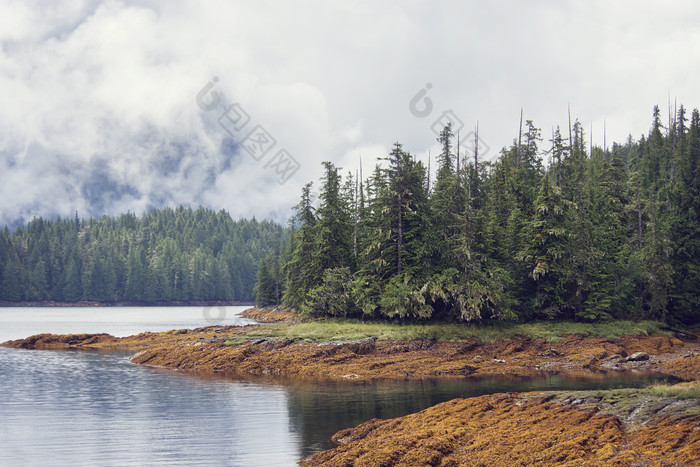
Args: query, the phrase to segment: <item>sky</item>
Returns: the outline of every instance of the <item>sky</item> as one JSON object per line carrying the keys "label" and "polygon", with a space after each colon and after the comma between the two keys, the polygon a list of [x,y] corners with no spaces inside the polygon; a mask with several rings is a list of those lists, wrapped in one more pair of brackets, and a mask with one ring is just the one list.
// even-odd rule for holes
{"label": "sky", "polygon": [[362,161],[365,177],[396,141],[422,161],[439,152],[434,129],[451,120],[465,151],[472,151],[478,122],[480,158],[492,160],[517,137],[520,111],[542,131],[544,152],[554,125],[568,126],[567,107],[596,145],[602,146],[605,127],[607,145],[648,134],[655,104],[666,114],[670,101],[691,109],[700,106],[700,2],[691,1],[380,1],[111,1],[64,1],[0,0],[0,225],[15,226],[36,217],[112,215],[178,205],[226,210],[233,216],[287,221],[305,183],[312,181],[318,187],[322,161],[330,161],[354,175]]}

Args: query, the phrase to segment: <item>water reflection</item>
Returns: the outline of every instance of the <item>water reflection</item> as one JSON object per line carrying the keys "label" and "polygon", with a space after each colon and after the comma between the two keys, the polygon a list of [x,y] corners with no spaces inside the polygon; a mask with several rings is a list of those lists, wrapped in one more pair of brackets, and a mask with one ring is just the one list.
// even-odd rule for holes
{"label": "water reflection", "polygon": [[101,465],[292,465],[300,458],[299,441],[289,429],[287,397],[284,387],[267,384],[201,379],[176,372],[144,368],[129,363],[126,356],[99,352],[35,351],[0,349],[0,412],[3,418],[0,428],[0,465]]}
{"label": "water reflection", "polygon": [[373,418],[394,418],[419,411],[439,403],[459,397],[463,398],[502,392],[520,392],[546,390],[583,390],[640,387],[659,381],[662,377],[651,374],[598,375],[597,377],[588,374],[577,377],[551,375],[533,379],[506,377],[478,379],[399,381],[386,381],[370,383],[332,382],[287,382],[289,417],[292,431],[300,433],[302,440],[300,448],[304,456],[334,446],[331,440],[332,435],[339,430],[355,426]]}
{"label": "water reflection", "polygon": [[659,379],[658,375],[612,375],[591,379],[550,376],[534,380],[512,378],[367,382],[321,382],[275,379],[232,380],[226,377],[208,377],[186,372],[152,369],[130,364],[126,354],[76,351],[34,351],[0,348],[0,411],[4,419],[0,427],[0,465],[66,464],[169,465],[292,465],[305,455],[332,447],[331,436],[339,430],[357,425],[372,418],[390,418],[402,416],[457,397],[468,397],[497,392],[555,389],[596,389],[643,386]]}

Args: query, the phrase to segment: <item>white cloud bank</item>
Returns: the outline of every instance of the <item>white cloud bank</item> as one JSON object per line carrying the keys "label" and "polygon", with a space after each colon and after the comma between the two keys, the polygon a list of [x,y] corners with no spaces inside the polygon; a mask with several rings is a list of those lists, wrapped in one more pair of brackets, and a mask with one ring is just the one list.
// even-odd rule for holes
{"label": "white cloud bank", "polygon": [[[655,103],[665,107],[669,95],[689,107],[699,106],[700,46],[700,4],[690,1],[665,4],[650,1],[510,2],[414,2],[132,1],[35,2],[1,0],[0,13],[0,225],[43,216],[102,215],[179,204],[227,209],[234,216],[287,219],[303,184],[318,177],[323,159],[354,170],[361,155],[367,168],[396,141],[421,157],[436,146],[430,125],[448,108],[465,123],[465,134],[479,121],[480,134],[492,158],[515,137],[521,106],[547,138],[553,124],[565,124],[567,103],[588,131],[592,123],[594,143],[602,144],[603,119],[607,121],[608,144],[647,132]],[[246,130],[261,124],[277,143],[259,162],[240,146],[241,136],[231,137],[217,122],[226,106],[236,102],[251,118]],[[299,169],[282,185],[268,163],[281,148],[298,161]],[[409,112],[408,101],[429,83],[433,112],[421,119]],[[195,97],[212,78],[222,104],[208,113],[197,106]]]}

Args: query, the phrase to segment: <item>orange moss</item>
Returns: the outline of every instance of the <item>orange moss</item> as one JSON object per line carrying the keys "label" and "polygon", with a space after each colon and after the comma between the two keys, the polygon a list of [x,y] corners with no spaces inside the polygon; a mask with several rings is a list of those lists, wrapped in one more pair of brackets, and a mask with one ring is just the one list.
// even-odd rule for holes
{"label": "orange moss", "polygon": [[241,314],[242,317],[254,320],[263,323],[295,322],[301,319],[299,313],[289,310],[288,310],[257,308],[250,308],[245,310]]}
{"label": "orange moss", "polygon": [[[579,336],[567,339],[557,344],[548,344],[543,340],[519,339],[483,345],[477,338],[464,342],[437,342],[426,339],[374,343],[370,340],[343,344],[318,344],[298,343],[290,339],[255,339],[242,342],[237,345],[226,345],[220,341],[194,346],[189,343],[168,343],[150,347],[133,361],[150,365],[246,375],[275,374],[341,379],[424,378],[504,375],[531,376],[544,371],[591,374],[600,370],[613,371],[637,370],[650,371],[667,371],[683,378],[696,379],[698,366],[692,364],[695,357],[683,357],[698,348],[699,343],[688,343],[672,338],[664,338],[668,352],[654,355],[650,361],[627,362],[624,357],[643,347],[644,338],[627,337],[614,341],[595,338],[585,339]],[[649,337],[650,342],[657,343],[660,339]]]}
{"label": "orange moss", "polygon": [[[27,348],[119,348],[143,351],[132,361],[155,366],[244,375],[279,374],[318,378],[351,379],[424,378],[505,375],[532,376],[544,371],[591,374],[601,371],[624,371],[628,370],[655,371],[672,374],[693,381],[700,378],[700,341],[687,342],[664,336],[626,336],[619,339],[590,338],[571,336],[558,343],[548,343],[541,339],[522,338],[485,344],[475,338],[460,342],[439,342],[429,339],[375,342],[371,340],[349,343],[308,344],[280,338],[245,339],[245,331],[251,327],[210,326],[193,330],[177,330],[117,338],[105,334],[55,335],[43,334],[4,344],[8,346]],[[652,355],[649,361],[629,362],[624,358],[637,351],[644,351]],[[225,341],[237,335],[237,345],[226,345]]]}
{"label": "orange moss", "polygon": [[65,335],[49,334],[41,334],[22,339],[5,342],[0,345],[5,347],[31,349],[58,349],[77,348],[139,350],[159,345],[201,342],[210,342],[223,341],[236,334],[242,334],[253,326],[209,326],[190,330],[186,329],[157,332],[146,332],[131,336],[119,338],[104,333],[96,334],[69,334]]}
{"label": "orange moss", "polygon": [[669,420],[655,426],[631,431],[617,417],[599,414],[590,409],[582,410],[574,406],[551,402],[552,396],[523,399],[513,394],[497,394],[468,399],[456,399],[404,417],[390,420],[373,419],[356,427],[338,432],[333,438],[339,447],[312,455],[299,462],[305,466],[328,465],[336,466],[431,465],[453,466],[462,465],[667,465],[692,465],[700,459],[700,421],[697,417]]}

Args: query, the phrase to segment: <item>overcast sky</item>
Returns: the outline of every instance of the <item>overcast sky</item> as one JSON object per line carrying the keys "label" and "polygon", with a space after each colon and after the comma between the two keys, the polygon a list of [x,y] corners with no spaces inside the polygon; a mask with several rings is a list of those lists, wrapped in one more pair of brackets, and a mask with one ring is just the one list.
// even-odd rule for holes
{"label": "overcast sky", "polygon": [[26,221],[35,216],[97,216],[178,204],[228,210],[234,218],[251,216],[286,221],[303,184],[319,177],[321,161],[329,160],[354,173],[361,156],[367,175],[377,156],[384,156],[395,140],[422,160],[438,150],[432,128],[449,117],[464,124],[459,133],[466,138],[479,123],[482,156],[492,159],[517,136],[520,108],[549,139],[552,125],[567,125],[567,104],[589,133],[592,124],[594,144],[603,145],[603,121],[607,122],[607,144],[648,133],[654,104],[667,110],[669,96],[691,109],[700,105],[700,3],[693,1],[472,1],[386,1],[71,1],[0,0],[0,225]]}

